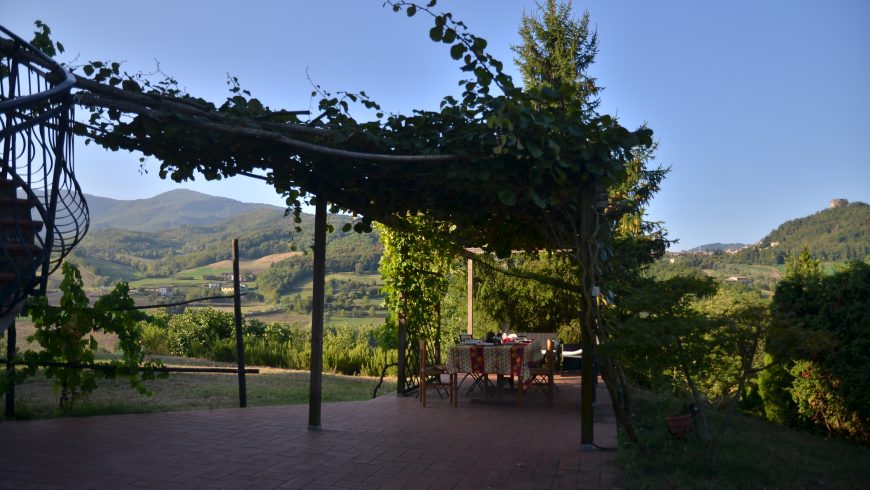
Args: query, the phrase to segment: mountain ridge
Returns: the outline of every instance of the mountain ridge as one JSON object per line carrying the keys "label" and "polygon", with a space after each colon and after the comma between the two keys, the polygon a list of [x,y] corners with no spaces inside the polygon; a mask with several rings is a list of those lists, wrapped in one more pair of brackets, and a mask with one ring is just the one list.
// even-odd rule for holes
{"label": "mountain ridge", "polygon": [[91,228],[97,230],[110,228],[140,232],[162,231],[187,225],[202,226],[214,224],[244,214],[263,209],[268,209],[283,212],[284,208],[260,203],[247,203],[229,198],[214,196],[186,189],[175,189],[145,199],[123,200],[85,194],[91,217]]}

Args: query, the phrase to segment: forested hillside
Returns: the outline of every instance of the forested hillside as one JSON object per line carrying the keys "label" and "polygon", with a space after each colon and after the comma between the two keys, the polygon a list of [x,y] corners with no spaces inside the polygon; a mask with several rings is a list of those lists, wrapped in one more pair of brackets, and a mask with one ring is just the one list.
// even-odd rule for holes
{"label": "forested hillside", "polygon": [[667,278],[679,274],[705,274],[724,281],[745,283],[771,296],[781,278],[787,258],[797,256],[805,249],[816,259],[822,262],[824,271],[833,272],[846,261],[870,261],[870,206],[860,201],[849,204],[823,210],[809,216],[788,221],[779,226],[757,244],[746,247],[736,253],[732,253],[715,244],[700,247],[686,252],[672,253],[651,268],[650,273],[661,278]]}
{"label": "forested hillside", "polygon": [[118,200],[85,194],[91,215],[91,229],[112,228],[137,231],[158,231],[188,225],[207,225],[217,223],[239,215],[262,209],[270,209],[277,212],[284,209],[274,206],[257,203],[244,203],[232,199],[212,196],[185,189],[177,189],[147,199],[127,200]]}
{"label": "forested hillside", "polygon": [[805,247],[813,257],[824,262],[839,262],[851,260],[864,260],[870,257],[870,205],[862,202],[855,202],[842,206],[824,210],[803,218],[787,221],[774,230],[756,246],[748,248],[728,258],[728,262],[767,265],[783,264],[786,256],[800,253]]}
{"label": "forested hillside", "polygon": [[[136,231],[112,228],[91,229],[81,244],[73,251],[72,260],[98,277],[98,283],[107,284],[121,280],[128,281],[151,277],[167,277],[184,270],[203,266],[231,258],[231,241],[237,237],[240,242],[240,258],[250,260],[294,250],[304,251],[311,245],[313,238],[313,216],[303,214],[302,232],[295,232],[292,219],[284,216],[284,210],[273,206],[266,206],[206,225],[186,225],[154,231]],[[376,272],[381,249],[376,234],[368,235],[339,231],[342,225],[351,219],[346,216],[334,215],[329,220],[336,230],[328,235],[327,240],[329,244],[328,267],[331,272]],[[185,191],[199,196],[200,210],[207,208],[218,210],[228,200]],[[179,217],[187,214],[190,201],[181,200],[178,208],[161,208],[168,214]],[[100,214],[102,209],[98,206],[91,211],[96,221],[105,222],[105,217]],[[299,257],[296,261],[306,261],[306,257]],[[156,197],[145,201],[153,203]],[[129,203],[140,201],[123,201]]]}

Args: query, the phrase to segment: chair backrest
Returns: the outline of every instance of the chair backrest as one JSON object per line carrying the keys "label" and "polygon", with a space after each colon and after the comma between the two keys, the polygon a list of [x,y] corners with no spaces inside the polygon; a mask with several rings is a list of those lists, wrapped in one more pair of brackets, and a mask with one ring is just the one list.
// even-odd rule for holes
{"label": "chair backrest", "polygon": [[423,371],[427,364],[427,348],[426,343],[424,339],[419,339],[419,364],[421,372]]}
{"label": "chair backrest", "polygon": [[545,364],[551,376],[555,370],[555,347],[557,342],[551,338],[547,339],[546,346],[546,357]]}
{"label": "chair backrest", "polygon": [[536,332],[516,332],[517,336],[525,337],[529,340],[536,340],[540,342],[543,347],[548,339],[557,337],[555,333]]}
{"label": "chair backrest", "polygon": [[458,337],[460,343],[467,340],[471,340],[473,338],[472,334],[464,333],[460,333]]}

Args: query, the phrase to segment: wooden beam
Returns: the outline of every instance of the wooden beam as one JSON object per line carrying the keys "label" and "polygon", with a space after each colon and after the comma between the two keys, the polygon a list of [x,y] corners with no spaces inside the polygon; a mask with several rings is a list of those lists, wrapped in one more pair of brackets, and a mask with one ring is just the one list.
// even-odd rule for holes
{"label": "wooden beam", "polygon": [[325,198],[318,196],[316,200],[315,211],[313,282],[311,344],[310,385],[309,402],[309,422],[308,429],[312,431],[319,431],[321,426],[322,375],[324,315],[326,224],[327,203]]}

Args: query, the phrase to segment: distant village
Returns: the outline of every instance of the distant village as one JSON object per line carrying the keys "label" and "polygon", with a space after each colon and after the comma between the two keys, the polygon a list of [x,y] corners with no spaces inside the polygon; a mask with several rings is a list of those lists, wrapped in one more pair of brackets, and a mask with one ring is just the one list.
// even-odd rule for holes
{"label": "distant village", "polygon": [[[202,286],[209,290],[219,290],[221,294],[234,294],[234,288],[233,283],[236,277],[231,273],[226,273],[221,276],[205,276],[209,281]],[[148,288],[139,288],[139,292],[156,294],[160,296],[173,296],[177,288],[170,286],[159,286]],[[256,275],[251,273],[245,273],[244,277],[240,278],[240,293],[246,293],[248,289],[247,285],[244,281],[250,282],[256,280]]]}

